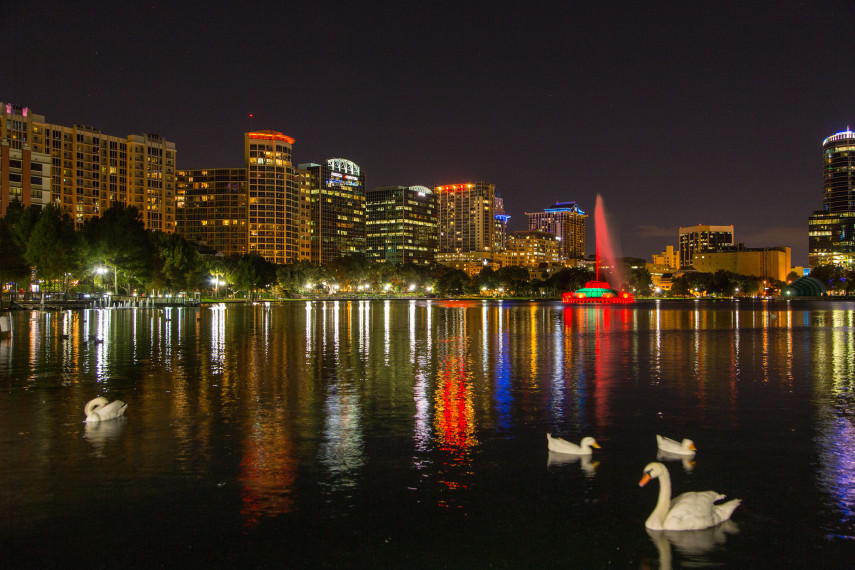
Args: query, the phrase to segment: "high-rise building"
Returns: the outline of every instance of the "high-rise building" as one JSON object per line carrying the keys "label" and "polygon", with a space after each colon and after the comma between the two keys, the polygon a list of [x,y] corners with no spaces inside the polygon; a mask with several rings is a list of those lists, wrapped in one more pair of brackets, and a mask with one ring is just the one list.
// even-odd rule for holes
{"label": "high-rise building", "polygon": [[359,166],[350,160],[339,158],[330,158],[323,165],[312,163],[300,164],[299,168],[309,172],[310,214],[309,226],[310,236],[310,261],[316,265],[323,265],[336,258],[354,253],[365,253],[366,245],[365,202],[365,188],[364,177]]}
{"label": "high-rise building", "polygon": [[487,182],[472,182],[439,186],[434,189],[438,197],[439,253],[465,253],[469,252],[492,253],[496,242],[495,207],[495,185]]}
{"label": "high-rise building", "polygon": [[431,264],[435,259],[437,244],[437,200],[433,191],[423,186],[385,186],[366,191],[366,222],[367,256],[369,260],[402,264]]}
{"label": "high-rise building", "polygon": [[177,233],[187,240],[205,244],[227,257],[248,254],[248,200],[246,168],[223,168],[215,169],[178,170],[176,214]]}
{"label": "high-rise building", "polygon": [[298,212],[299,196],[295,181],[291,155],[294,139],[276,131],[265,130],[245,134],[245,159],[247,166],[248,188],[248,248],[250,253],[256,252],[269,261],[280,264],[296,262],[298,257]]}
{"label": "high-rise building", "polygon": [[587,214],[574,201],[556,202],[552,208],[546,208],[541,212],[526,213],[528,220],[529,230],[545,232],[553,234],[559,238],[561,243],[560,252],[563,260],[584,259],[586,254],[586,224]]}
{"label": "high-rise building", "polygon": [[231,168],[181,170],[179,175],[177,203],[179,234],[191,241],[202,242],[226,256],[240,255],[255,252],[271,262],[282,264],[299,260],[299,195],[291,158],[293,139],[277,131],[265,130],[245,133],[245,168]]}
{"label": "high-rise building", "polygon": [[508,238],[507,229],[508,222],[511,216],[506,214],[503,199],[497,192],[494,199],[494,222],[495,226],[493,252],[499,252],[505,250]]}
{"label": "high-rise building", "polygon": [[855,261],[855,132],[847,129],[823,140],[823,209],[814,212],[809,219],[809,265],[813,267],[830,263],[852,265]]}
{"label": "high-rise building", "polygon": [[681,267],[692,267],[692,258],[697,253],[709,253],[728,250],[733,247],[733,226],[722,226],[699,225],[690,227],[680,227],[679,232],[679,261]]}
{"label": "high-rise building", "polygon": [[51,203],[51,175],[52,161],[50,155],[42,152],[33,152],[32,141],[35,137],[39,137],[43,146],[43,136],[41,126],[33,123],[33,114],[26,108],[0,103],[0,216],[4,215],[11,201],[17,201],[26,206],[34,205],[43,206]]}
{"label": "high-rise building", "polygon": [[311,261],[311,230],[310,226],[311,212],[311,173],[307,170],[300,168],[295,168],[295,183],[297,187],[298,195],[298,261]]}
{"label": "high-rise building", "polygon": [[[91,217],[98,216],[111,205],[120,204],[136,207],[140,212],[146,228],[171,233],[175,230],[176,164],[175,144],[153,134],[118,137],[104,134],[96,129],[79,125],[69,126],[54,125],[46,122],[44,116],[34,114],[26,107],[0,103],[0,215],[4,215],[10,201],[18,199],[25,205],[53,203],[71,216],[79,226]],[[50,191],[47,201],[44,194],[47,187]]]}

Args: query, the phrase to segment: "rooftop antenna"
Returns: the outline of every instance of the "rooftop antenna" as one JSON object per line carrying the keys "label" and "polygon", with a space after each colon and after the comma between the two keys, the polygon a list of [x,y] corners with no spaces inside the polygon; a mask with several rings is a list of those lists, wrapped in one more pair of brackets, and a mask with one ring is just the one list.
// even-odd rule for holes
{"label": "rooftop antenna", "polygon": [[251,133],[253,130],[253,113],[249,113],[250,129]]}

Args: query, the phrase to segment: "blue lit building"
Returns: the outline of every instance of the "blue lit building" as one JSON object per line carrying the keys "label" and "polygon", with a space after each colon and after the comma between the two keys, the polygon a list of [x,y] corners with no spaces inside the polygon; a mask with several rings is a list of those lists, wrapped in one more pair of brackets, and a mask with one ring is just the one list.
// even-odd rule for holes
{"label": "blue lit building", "polygon": [[587,215],[574,200],[567,202],[556,202],[552,208],[545,208],[542,212],[528,213],[528,230],[546,232],[556,235],[561,241],[560,254],[563,260],[576,259],[584,259],[586,254],[586,223]]}

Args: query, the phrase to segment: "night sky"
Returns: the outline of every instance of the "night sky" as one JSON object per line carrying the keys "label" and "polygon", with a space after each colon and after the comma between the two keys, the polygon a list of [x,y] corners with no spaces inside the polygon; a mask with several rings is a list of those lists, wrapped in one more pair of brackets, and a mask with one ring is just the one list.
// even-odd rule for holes
{"label": "night sky", "polygon": [[543,3],[391,2],[387,3],[271,2],[65,2],[1,0],[0,7],[0,101],[24,105],[57,125],[86,124],[113,136],[152,132],[177,143],[179,168],[243,166],[243,132],[273,128],[295,138],[294,163],[345,157],[361,165],[368,185],[433,185],[478,180],[493,182],[504,199],[512,230],[527,229],[526,211],[539,211],[557,201],[575,201],[593,217],[596,195],[600,193],[624,255],[647,258],[677,243],[678,227],[700,224],[734,225],[735,238],[749,247],[790,245],[795,266],[807,264],[807,217],[822,206],[821,141],[855,123],[855,3],[849,2],[591,2]]}

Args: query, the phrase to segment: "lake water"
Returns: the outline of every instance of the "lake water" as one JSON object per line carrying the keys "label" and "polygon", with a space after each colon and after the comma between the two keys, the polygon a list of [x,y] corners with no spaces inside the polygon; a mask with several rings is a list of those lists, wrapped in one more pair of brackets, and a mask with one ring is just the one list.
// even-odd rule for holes
{"label": "lake water", "polygon": [[[439,301],[313,301],[247,306],[158,309],[105,309],[47,313],[13,312],[13,337],[0,341],[0,548],[8,568],[137,567],[299,568],[303,567],[440,568],[604,567],[647,568],[717,565],[726,567],[855,568],[855,304],[838,302],[709,301],[645,302],[619,307],[565,306],[557,302]],[[730,523],[705,532],[647,533],[644,524],[658,497],[658,481],[638,488],[644,466],[657,458],[655,434],[693,439],[699,450],[693,461],[666,460],[675,492],[712,489],[743,502]],[[547,452],[547,431],[574,441],[593,435],[601,445],[589,461]],[[84,424],[84,403],[99,395],[129,403],[124,419]]]}

